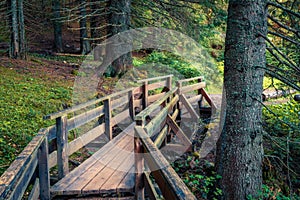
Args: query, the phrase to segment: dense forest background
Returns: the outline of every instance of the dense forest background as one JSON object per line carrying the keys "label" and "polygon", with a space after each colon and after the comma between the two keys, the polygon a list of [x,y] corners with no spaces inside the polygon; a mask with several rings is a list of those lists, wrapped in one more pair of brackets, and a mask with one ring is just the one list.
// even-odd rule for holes
{"label": "dense forest background", "polygon": [[[148,0],[144,1],[134,0],[105,0],[101,1],[91,0],[13,0],[7,1],[1,0],[0,5],[0,70],[1,74],[0,87],[0,157],[0,175],[5,170],[41,127],[45,127],[54,123],[50,121],[43,121],[41,116],[72,106],[72,88],[75,77],[85,75],[80,73],[79,66],[87,54],[100,43],[111,36],[126,30],[151,26],[166,28],[178,31],[194,39],[208,52],[213,59],[214,68],[218,72],[217,77],[221,80],[224,74],[224,58],[227,18],[228,0],[176,0],[172,1],[164,0]],[[292,94],[300,90],[300,0],[276,0],[268,2],[267,26],[268,34],[259,33],[257,37],[263,37],[267,45],[266,50],[266,59],[263,100],[269,101],[260,101],[262,108],[264,149],[263,166],[263,189],[260,193],[260,198],[271,199],[298,199],[300,194],[300,104],[293,100]],[[167,65],[175,69],[187,78],[202,75],[206,72],[195,67],[183,59],[169,52],[150,49],[144,49],[139,51],[126,54],[121,57],[107,70],[99,88],[100,96],[111,92],[112,85],[130,68],[153,62]],[[218,178],[213,168],[214,162],[206,161],[201,170],[195,171],[196,176],[187,176],[182,172],[182,177],[190,188],[201,198],[207,198],[218,197],[221,192],[215,189],[215,184]],[[94,60],[102,60],[106,52],[94,52]],[[217,94],[222,92],[215,87],[209,85],[209,92]],[[196,156],[192,159],[199,163],[204,162]],[[273,101],[273,96],[281,96]],[[186,168],[190,167],[188,162]]]}

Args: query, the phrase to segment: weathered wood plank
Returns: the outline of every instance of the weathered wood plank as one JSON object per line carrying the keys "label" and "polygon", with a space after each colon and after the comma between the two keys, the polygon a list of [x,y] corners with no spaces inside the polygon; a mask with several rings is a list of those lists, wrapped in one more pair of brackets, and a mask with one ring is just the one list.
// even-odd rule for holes
{"label": "weathered wood plank", "polygon": [[198,83],[186,86],[183,86],[181,91],[183,92],[181,93],[187,93],[192,91],[201,89],[206,87],[206,83],[205,82],[201,82],[199,83]]}
{"label": "weathered wood plank", "polygon": [[[75,169],[70,173],[63,179],[56,184],[51,188],[51,195],[61,195],[66,194],[64,195],[81,194],[81,187],[74,187],[70,185],[76,185],[75,181],[76,182],[80,182],[83,186],[84,181],[89,182],[91,177],[95,176],[112,158],[115,155],[117,155],[118,151],[112,151],[116,148],[122,148],[127,144],[123,142],[124,139],[128,140],[128,143],[133,140],[133,129],[136,123],[132,123],[131,125],[127,127],[124,131],[115,137],[108,143],[102,148],[94,154],[87,160],[81,164],[78,168]],[[63,190],[69,187],[68,191]],[[93,167],[96,169],[89,171]],[[102,168],[101,165],[105,165]],[[108,152],[112,152],[111,154]],[[87,174],[90,173],[90,175]]]}
{"label": "weathered wood plank", "polygon": [[39,176],[39,180],[40,190],[39,188],[40,194],[40,199],[50,199],[50,178],[48,160],[48,141],[46,136],[44,139],[44,140],[41,145],[38,152],[38,162]]}
{"label": "weathered wood plank", "polygon": [[58,174],[58,178],[60,179],[64,177],[69,172],[68,157],[68,140],[67,121],[67,116],[61,116],[63,117],[56,118],[57,142],[57,156]]}
{"label": "weathered wood plank", "polygon": [[196,95],[198,96],[194,96],[187,99],[191,105],[192,104],[196,102],[199,102],[202,98],[202,96],[200,95]]}
{"label": "weathered wood plank", "polygon": [[94,119],[95,119],[104,115],[104,106],[100,106],[93,109],[80,114],[68,120],[67,131],[69,131],[81,126],[89,122]]}
{"label": "weathered wood plank", "polygon": [[199,116],[193,108],[191,104],[189,102],[184,94],[181,94],[180,99],[180,100],[186,108],[191,115],[192,117],[193,118],[197,120],[200,118]]}
{"label": "weathered wood plank", "polygon": [[205,78],[202,76],[197,76],[199,77],[195,77],[186,79],[179,80],[176,82],[185,83],[183,82],[188,82],[197,80],[201,79],[202,80]]}
{"label": "weathered wood plank", "polygon": [[162,97],[167,93],[165,92],[157,94],[149,96],[148,97],[148,103],[151,104]]}
{"label": "weathered wood plank", "polygon": [[[112,175],[121,164],[126,161],[127,156],[133,151],[133,137],[127,135],[126,139],[122,140],[118,147],[115,148],[109,152],[109,156],[105,161],[105,158],[101,158],[98,162],[103,163],[104,167],[104,168],[85,185],[83,185],[81,180],[79,183],[84,186],[82,189],[82,194],[97,194],[102,193],[107,191],[101,191],[101,188],[104,184]],[[98,167],[93,167],[95,171]]]}
{"label": "weathered wood plank", "polygon": [[135,120],[145,120],[145,117],[149,115],[154,111],[162,104],[171,96],[175,93],[177,92],[177,88],[175,88],[173,89],[165,94],[166,95],[155,102],[150,106],[145,109],[137,115],[136,114]]}
{"label": "weathered wood plank", "polygon": [[107,99],[107,98],[111,98],[125,94],[129,91],[135,89],[133,88],[128,88],[130,89],[121,90],[123,91],[116,92],[110,95],[103,97],[102,97],[98,99],[94,99],[89,101],[72,107],[61,111],[44,116],[44,120],[51,119],[55,119],[68,114],[82,109],[99,103]]}
{"label": "weathered wood plank", "polygon": [[137,126],[135,129],[140,138],[145,150],[148,154],[145,156],[145,160],[147,163],[154,177],[162,192],[165,199],[184,200],[188,199],[191,200],[196,200],[196,197],[191,193],[187,187],[176,173],[162,154],[147,135],[143,128]]}
{"label": "weathered wood plank", "polygon": [[148,94],[149,96],[148,90],[149,92],[148,87],[148,83],[147,81],[143,83],[142,87],[142,91],[143,95],[142,100],[143,109],[147,108],[148,104]]}
{"label": "weathered wood plank", "polygon": [[167,80],[162,81],[149,84],[148,87],[149,92],[150,90],[154,90],[158,88],[161,88],[167,86]]}
{"label": "weathered wood plank", "polygon": [[[145,130],[148,134],[150,137],[154,134],[156,130],[160,128],[161,127],[157,125],[159,124],[162,124],[166,119],[166,118],[169,113],[169,112],[177,102],[179,100],[179,96],[176,94],[171,101],[166,106],[145,126]],[[154,105],[150,106],[151,107]]]}
{"label": "weathered wood plank", "polygon": [[132,90],[128,92],[128,98],[129,102],[128,104],[129,114],[132,120],[134,119],[135,115],[135,109],[134,102],[135,98]]}
{"label": "weathered wood plank", "polygon": [[164,141],[165,138],[168,133],[168,126],[166,125],[161,131],[155,140],[154,143],[159,149],[160,147]]}
{"label": "weathered wood plank", "polygon": [[136,175],[135,170],[135,166],[133,166],[129,171],[125,177],[118,186],[117,189],[117,193],[128,192],[134,192],[135,182],[135,177]]}
{"label": "weathered wood plank", "polygon": [[146,172],[145,173],[145,189],[147,193],[149,196],[150,200],[153,200],[160,199],[160,197],[157,193],[153,184],[150,178],[150,173]]}
{"label": "weathered wood plank", "polygon": [[162,76],[150,78],[147,79],[137,80],[136,83],[143,83],[147,81],[149,82],[150,81],[154,81],[169,78],[167,77],[172,77],[173,75],[172,74],[170,75]]}
{"label": "weathered wood plank", "polygon": [[128,95],[125,96],[121,97],[120,97],[117,99],[111,100],[111,109],[113,110],[126,104],[129,102]]}

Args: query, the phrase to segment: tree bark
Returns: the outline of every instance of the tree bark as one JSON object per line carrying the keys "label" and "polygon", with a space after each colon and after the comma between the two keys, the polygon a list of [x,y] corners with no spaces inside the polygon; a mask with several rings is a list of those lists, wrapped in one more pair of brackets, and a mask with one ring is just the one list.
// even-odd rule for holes
{"label": "tree bark", "polygon": [[19,58],[20,54],[19,49],[19,38],[18,21],[17,3],[17,0],[11,0],[10,3],[10,12],[11,16],[10,18],[11,24],[10,22],[11,28],[11,34],[10,51],[10,57],[15,59]]}
{"label": "tree bark", "polygon": [[60,20],[61,20],[60,17],[60,0],[54,0],[52,1],[53,5],[53,18],[54,36],[54,47],[57,53],[63,52],[62,37],[62,26]]}
{"label": "tree bark", "polygon": [[18,12],[19,30],[19,44],[20,58],[22,59],[26,59],[26,49],[25,32],[24,15],[24,13],[23,0],[18,0]]}
{"label": "tree bark", "polygon": [[[110,13],[111,13],[109,18],[110,26],[108,32],[109,35],[115,35],[124,31],[129,30],[130,26],[130,24],[131,0],[111,0],[110,3]],[[132,67],[132,57],[131,52],[130,52],[121,56],[112,62],[110,75],[114,77],[117,76],[122,76],[126,71]],[[112,53],[118,52],[118,48],[123,48],[121,47],[123,46],[118,44],[125,42],[123,41],[113,41],[117,44],[112,44],[107,47],[106,51],[108,56]],[[128,48],[128,45],[124,45],[127,46]]]}
{"label": "tree bark", "polygon": [[80,20],[80,48],[81,54],[85,55],[89,53],[90,51],[90,44],[88,40],[85,39],[88,37],[87,29],[86,8],[86,0],[81,0],[80,3],[81,3],[80,12],[81,19]]}
{"label": "tree bark", "polygon": [[264,72],[262,69],[266,64],[265,54],[266,46],[264,39],[261,35],[267,36],[267,18],[266,1],[262,0],[229,0],[225,55],[224,84],[226,92],[226,107],[225,124],[221,133],[217,146],[216,169],[222,178],[219,184],[223,192],[223,199],[245,199],[250,196],[255,197],[261,189],[262,183],[262,161],[263,157],[262,136],[262,107],[260,103],[261,99]]}

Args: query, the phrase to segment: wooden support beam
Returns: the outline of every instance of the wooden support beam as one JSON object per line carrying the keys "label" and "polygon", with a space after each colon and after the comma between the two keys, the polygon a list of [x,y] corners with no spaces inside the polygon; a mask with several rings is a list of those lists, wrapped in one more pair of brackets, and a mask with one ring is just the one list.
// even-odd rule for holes
{"label": "wooden support beam", "polygon": [[140,139],[144,147],[145,155],[144,159],[147,164],[152,172],[153,175],[162,192],[165,199],[180,200],[196,200],[196,198],[187,187],[181,179],[167,161],[162,154],[147,135],[147,133],[140,127],[135,127],[136,133]]}
{"label": "wooden support beam", "polygon": [[211,107],[212,109],[212,114],[214,114],[216,112],[217,108],[217,107],[211,99],[211,98],[205,90],[206,89],[201,89],[201,93],[204,97],[205,99]]}
{"label": "wooden support beam", "polygon": [[57,156],[58,174],[58,178],[61,179],[67,174],[69,173],[68,158],[68,140],[67,121],[67,116],[62,116],[58,118],[56,118],[56,126],[57,134],[56,132],[57,142]]}
{"label": "wooden support beam", "polygon": [[147,108],[148,104],[148,81],[145,81],[142,86],[143,99],[142,100],[143,109]]}
{"label": "wooden support beam", "polygon": [[186,147],[186,151],[191,151],[192,149],[192,145],[191,141],[190,141],[182,130],[176,123],[169,114],[166,121],[169,126],[170,126],[172,130],[181,141]]}
{"label": "wooden support beam", "polygon": [[128,93],[128,99],[129,103],[128,107],[129,111],[129,114],[132,120],[134,120],[135,114],[134,98],[134,95],[133,90],[130,90]]}
{"label": "wooden support beam", "polygon": [[160,197],[156,191],[154,186],[150,178],[150,174],[149,172],[145,172],[145,188],[148,195],[150,199],[151,200],[155,200],[160,199]]}
{"label": "wooden support beam", "polygon": [[180,100],[187,109],[190,114],[191,114],[192,118],[196,119],[197,121],[200,117],[199,116],[193,108],[191,104],[189,102],[184,94],[181,94],[180,99]]}
{"label": "wooden support beam", "polygon": [[134,146],[135,164],[135,171],[136,175],[135,184],[135,199],[138,200],[144,200],[144,163],[143,152],[144,154],[143,146],[141,143],[140,139],[138,134],[135,133],[134,142]]}
{"label": "wooden support beam", "polygon": [[38,160],[39,174],[40,198],[42,200],[46,200],[50,199],[50,176],[49,172],[48,155],[48,141],[46,136],[40,147],[38,153]]}
{"label": "wooden support beam", "polygon": [[111,107],[111,101],[109,97],[108,99],[104,100],[104,111],[105,115],[104,113],[105,121],[105,132],[107,136],[109,139],[110,141],[112,138],[112,130],[111,119],[112,117],[111,110],[112,112]]}

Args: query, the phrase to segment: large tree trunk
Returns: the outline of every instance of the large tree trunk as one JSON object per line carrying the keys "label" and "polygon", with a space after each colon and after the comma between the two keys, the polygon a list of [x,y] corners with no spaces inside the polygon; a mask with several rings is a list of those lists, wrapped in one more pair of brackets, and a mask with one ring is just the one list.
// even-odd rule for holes
{"label": "large tree trunk", "polygon": [[[110,26],[108,33],[110,35],[115,35],[124,31],[129,30],[130,26],[130,14],[131,0],[111,0],[110,3],[110,11],[111,13],[109,18]],[[121,56],[117,59],[113,61],[110,74],[112,76],[119,76],[123,75],[126,71],[132,67],[132,57],[131,52],[130,52]],[[106,48],[107,53],[105,54],[110,56],[111,52],[118,52],[118,48],[122,48],[123,45],[113,44]],[[121,43],[125,41],[123,41],[114,41],[117,43]]]}
{"label": "large tree trunk", "polygon": [[81,0],[80,3],[81,4],[80,11],[80,17],[81,15],[80,24],[80,48],[81,54],[85,55],[90,52],[90,44],[88,40],[87,39],[88,35],[87,30],[86,8],[86,0]]}
{"label": "large tree trunk", "polygon": [[265,53],[265,42],[261,35],[266,35],[267,29],[266,16],[267,18],[266,1],[262,0],[229,0],[226,40],[225,59],[224,82],[226,93],[226,109],[225,124],[217,145],[217,154],[216,163],[217,171],[222,177],[220,182],[220,186],[223,191],[224,199],[245,199],[250,195],[255,196],[260,191],[262,184],[262,165],[263,153],[262,140],[261,97],[264,72],[262,69],[266,66]]}
{"label": "large tree trunk", "polygon": [[57,52],[63,52],[62,37],[62,29],[60,16],[60,0],[53,0],[53,16],[54,36],[54,47]]}

